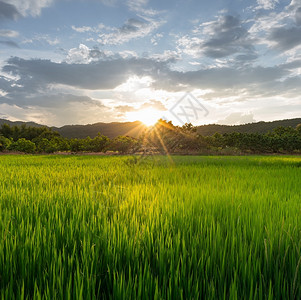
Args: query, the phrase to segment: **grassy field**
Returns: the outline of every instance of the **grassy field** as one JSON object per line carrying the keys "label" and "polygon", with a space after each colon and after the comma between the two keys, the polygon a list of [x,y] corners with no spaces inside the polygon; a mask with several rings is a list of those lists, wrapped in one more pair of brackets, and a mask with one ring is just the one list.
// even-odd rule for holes
{"label": "grassy field", "polygon": [[301,299],[301,157],[171,157],[152,157],[140,160],[132,157],[57,156],[0,156],[0,299],[96,299],[257,299]]}

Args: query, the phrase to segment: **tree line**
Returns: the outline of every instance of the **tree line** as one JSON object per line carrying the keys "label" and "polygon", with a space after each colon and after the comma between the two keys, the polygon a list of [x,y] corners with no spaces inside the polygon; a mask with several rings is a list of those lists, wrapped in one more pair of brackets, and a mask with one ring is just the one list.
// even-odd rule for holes
{"label": "tree line", "polygon": [[28,153],[80,152],[103,152],[112,151],[116,153],[126,154],[142,152],[169,153],[184,153],[188,154],[193,153],[234,153],[301,153],[301,123],[296,128],[288,127],[278,127],[264,134],[256,133],[240,133],[236,132],[220,134],[216,133],[210,136],[204,136],[197,133],[197,128],[190,124],[186,124],[182,126],[175,126],[170,122],[160,119],[155,125],[146,129],[139,138],[135,138],[127,136],[119,136],[111,139],[99,133],[94,139],[89,137],[80,139],[74,138],[64,138],[57,132],[47,127],[33,127],[24,125],[18,126],[11,126],[7,124],[3,124],[0,128],[0,151],[14,151]]}
{"label": "tree line", "polygon": [[210,136],[204,136],[197,133],[197,128],[190,124],[186,124],[181,127],[175,126],[170,122],[159,120],[156,125],[145,134],[144,140],[148,146],[154,147],[161,152],[176,153],[186,152],[207,153],[280,153],[294,153],[292,152],[300,153],[301,149],[301,123],[296,128],[288,127],[278,127],[273,130],[263,134],[257,133],[240,133],[236,132],[220,134],[220,132]]}

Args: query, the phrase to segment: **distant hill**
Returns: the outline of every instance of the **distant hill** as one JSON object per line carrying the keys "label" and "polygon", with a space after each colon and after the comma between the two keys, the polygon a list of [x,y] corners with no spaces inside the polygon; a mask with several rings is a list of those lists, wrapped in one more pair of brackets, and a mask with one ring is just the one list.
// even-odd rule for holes
{"label": "distant hill", "polygon": [[[89,135],[92,139],[100,133],[111,138],[121,135],[126,135],[138,138],[146,128],[146,127],[142,122],[136,121],[134,122],[121,122],[103,123],[99,123],[84,125],[66,125],[62,127],[50,127],[54,130],[59,132],[62,136],[70,138],[85,138]],[[14,121],[0,119],[0,126],[5,123],[11,126],[26,124],[27,126],[40,127],[46,126],[32,122]]]}
{"label": "distant hill", "polygon": [[[59,132],[62,136],[70,138],[84,138],[88,136],[93,137],[97,136],[98,132],[108,137],[113,138],[119,135],[126,135],[134,137],[139,137],[140,135],[147,127],[142,123],[138,121],[134,122],[123,122],[103,123],[99,123],[84,125],[68,125],[61,127],[50,127],[54,130]],[[272,130],[277,127],[281,126],[286,127],[290,126],[294,128],[299,124],[301,124],[301,118],[295,118],[297,119],[292,119],[268,122],[260,122],[241,125],[235,125],[231,126],[227,125],[218,125],[216,124],[197,126],[197,132],[205,136],[213,135],[217,132],[222,134],[225,133],[237,132],[244,133],[265,133]],[[0,118],[0,125],[6,123],[12,126],[17,125],[25,124],[29,126],[41,127],[43,125],[32,122],[24,122],[20,121],[14,122]]]}
{"label": "distant hill", "polygon": [[277,127],[281,126],[286,127],[290,126],[294,128],[299,124],[301,124],[301,118],[295,118],[297,119],[278,120],[280,121],[265,122],[263,121],[255,123],[251,123],[240,125],[219,125],[215,124],[198,126],[196,131],[203,136],[209,136],[214,134],[217,132],[221,134],[226,133],[236,132],[243,133],[260,133],[262,134],[272,130]]}
{"label": "distant hill", "polygon": [[16,121],[12,121],[4,119],[0,119],[0,126],[5,123],[11,126],[19,126],[23,124],[26,124],[27,126],[38,127],[42,127],[46,125],[44,125],[38,124],[34,122],[30,122]]}
{"label": "distant hill", "polygon": [[102,123],[98,123],[86,125],[68,125],[58,128],[52,128],[59,132],[62,136],[70,138],[84,138],[88,136],[94,138],[99,133],[100,133],[111,138],[121,135],[126,135],[138,138],[146,127],[143,123],[137,121],[135,122],[124,122]]}

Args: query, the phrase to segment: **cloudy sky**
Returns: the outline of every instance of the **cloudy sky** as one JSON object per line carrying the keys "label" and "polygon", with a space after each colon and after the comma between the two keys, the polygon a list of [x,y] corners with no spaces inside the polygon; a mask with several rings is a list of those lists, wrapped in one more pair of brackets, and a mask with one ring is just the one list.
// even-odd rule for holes
{"label": "cloudy sky", "polygon": [[163,117],[176,123],[191,121],[196,125],[209,123],[236,124],[301,117],[301,0],[218,0],[214,1],[186,0],[10,0],[0,0],[0,118],[15,120],[33,121],[47,125],[82,124],[101,122],[144,120]]}

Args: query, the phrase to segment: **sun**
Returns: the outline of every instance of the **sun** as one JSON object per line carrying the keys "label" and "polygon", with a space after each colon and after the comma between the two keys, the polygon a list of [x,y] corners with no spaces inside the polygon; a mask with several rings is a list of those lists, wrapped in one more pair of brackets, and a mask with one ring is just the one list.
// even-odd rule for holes
{"label": "sun", "polygon": [[130,121],[140,121],[146,125],[147,126],[151,126],[155,124],[161,117],[162,119],[162,111],[157,110],[153,109],[143,109],[141,110],[127,113],[127,119]]}

